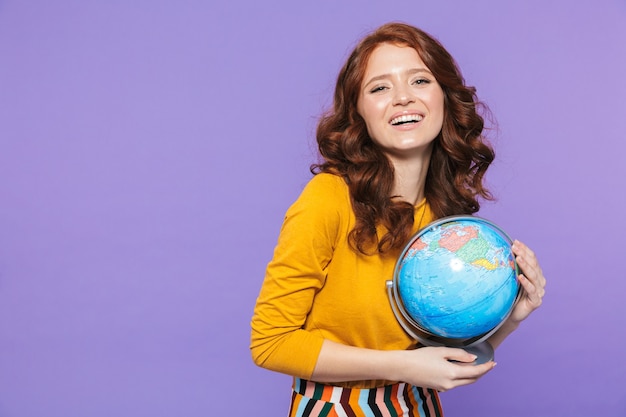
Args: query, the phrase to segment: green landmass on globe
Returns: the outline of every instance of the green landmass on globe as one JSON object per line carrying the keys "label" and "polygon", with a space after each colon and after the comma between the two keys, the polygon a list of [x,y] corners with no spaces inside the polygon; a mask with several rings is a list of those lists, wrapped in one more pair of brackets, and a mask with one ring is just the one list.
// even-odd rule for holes
{"label": "green landmass on globe", "polygon": [[448,227],[444,228],[439,239],[429,239],[431,240],[428,246],[424,241],[425,237],[416,240],[410,247],[409,252],[409,257],[411,251],[420,251],[426,249],[431,253],[435,253],[439,248],[447,250],[457,256],[460,261],[490,270],[508,266],[514,268],[514,262],[511,258],[503,259],[501,255],[503,249],[497,250],[501,254],[494,254],[494,247],[485,239],[484,234],[479,233],[479,228],[474,225],[460,225],[453,227]]}

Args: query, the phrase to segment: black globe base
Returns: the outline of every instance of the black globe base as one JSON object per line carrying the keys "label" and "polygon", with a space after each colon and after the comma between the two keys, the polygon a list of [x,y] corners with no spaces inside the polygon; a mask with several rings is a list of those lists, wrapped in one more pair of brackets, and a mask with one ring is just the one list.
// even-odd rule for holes
{"label": "black globe base", "polygon": [[481,342],[471,346],[463,347],[463,351],[464,350],[472,354],[476,355],[476,360],[471,365],[478,365],[494,360],[494,351],[490,343],[486,341]]}

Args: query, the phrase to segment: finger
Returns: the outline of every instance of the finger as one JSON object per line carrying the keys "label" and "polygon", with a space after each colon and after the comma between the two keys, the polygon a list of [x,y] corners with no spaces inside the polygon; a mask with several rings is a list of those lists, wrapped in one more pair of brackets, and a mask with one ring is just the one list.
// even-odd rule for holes
{"label": "finger", "polygon": [[538,267],[538,262],[535,254],[528,247],[522,246],[521,242],[516,241],[513,247],[514,253],[516,256],[516,260],[520,261],[529,267],[535,268]]}
{"label": "finger", "polygon": [[[457,387],[458,387],[475,383],[480,378],[469,378],[465,379],[461,379],[455,380],[454,386]],[[440,392],[445,392],[445,390],[440,390]]]}
{"label": "finger", "polygon": [[463,349],[455,348],[448,348],[446,352],[445,358],[450,361],[453,361],[463,363],[470,363],[474,362],[477,358],[477,356],[468,352]]}
{"label": "finger", "polygon": [[541,287],[545,286],[545,278],[541,269],[535,258],[531,260],[522,255],[518,255],[516,258],[516,261],[522,272],[528,280],[529,280],[535,285]]}
{"label": "finger", "polygon": [[518,256],[516,259],[519,269],[519,275],[526,279],[535,286],[540,285],[540,281],[542,276],[542,272],[538,266],[539,265],[535,265],[529,264],[525,258]]}
{"label": "finger", "polygon": [[523,289],[523,294],[526,298],[530,300],[532,304],[536,304],[541,302],[542,295],[542,291],[531,281],[524,274],[520,274],[518,278],[518,282],[519,282]]}
{"label": "finger", "polygon": [[517,260],[520,267],[521,271],[526,278],[536,287],[540,290],[544,289],[546,284],[546,280],[542,270],[538,264],[530,265],[526,259],[521,258]]}
{"label": "finger", "polygon": [[481,377],[495,367],[497,363],[490,361],[483,364],[470,366],[467,364],[457,364],[461,369],[458,370],[454,379],[455,381],[470,380],[475,380]]}
{"label": "finger", "polygon": [[516,260],[522,269],[527,273],[531,270],[539,274],[541,271],[538,260],[535,254],[532,250],[522,243],[516,240],[513,245],[512,248],[516,256]]}
{"label": "finger", "polygon": [[526,245],[522,242],[518,240],[514,240],[513,244],[512,245],[513,252],[517,255],[522,255],[529,258],[536,258],[535,253]]}
{"label": "finger", "polygon": [[528,278],[522,274],[519,275],[519,281],[522,286],[523,290],[523,295],[530,305],[533,310],[541,306],[543,298],[545,294],[543,287],[538,287],[528,280]]}

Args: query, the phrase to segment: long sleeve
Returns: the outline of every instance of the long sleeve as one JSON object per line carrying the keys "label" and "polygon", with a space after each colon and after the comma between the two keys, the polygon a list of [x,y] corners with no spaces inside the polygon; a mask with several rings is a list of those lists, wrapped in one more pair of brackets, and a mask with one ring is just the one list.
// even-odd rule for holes
{"label": "long sleeve", "polygon": [[267,268],[265,279],[255,309],[251,324],[251,352],[255,363],[268,369],[308,379],[314,369],[324,338],[320,332],[303,329],[317,292],[323,287],[326,279],[326,268],[332,259],[340,228],[347,229],[347,225],[341,226],[341,207],[349,207],[348,198],[342,179],[328,174],[319,174],[311,180],[295,203],[287,211],[273,258]]}

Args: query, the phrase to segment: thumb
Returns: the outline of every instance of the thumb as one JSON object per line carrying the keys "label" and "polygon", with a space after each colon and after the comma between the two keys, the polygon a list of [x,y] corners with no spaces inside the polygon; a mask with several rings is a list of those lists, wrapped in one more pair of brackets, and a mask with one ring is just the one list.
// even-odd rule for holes
{"label": "thumb", "polygon": [[445,358],[452,362],[469,363],[473,363],[477,358],[477,356],[459,348],[450,348]]}

